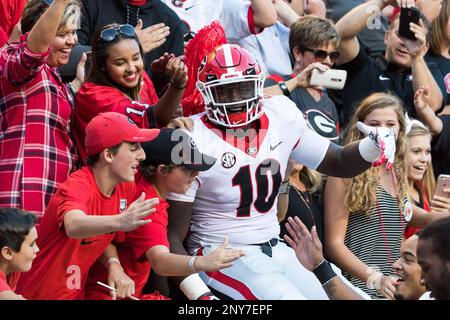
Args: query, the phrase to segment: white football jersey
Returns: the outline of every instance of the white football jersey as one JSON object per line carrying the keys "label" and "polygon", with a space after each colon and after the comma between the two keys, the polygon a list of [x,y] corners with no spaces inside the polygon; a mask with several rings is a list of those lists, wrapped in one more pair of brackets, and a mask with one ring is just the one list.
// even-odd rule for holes
{"label": "white football jersey", "polygon": [[253,14],[250,7],[250,2],[242,0],[161,0],[173,10],[186,25],[189,30],[196,33],[203,27],[208,25],[215,20],[220,21],[224,28],[228,41],[232,42],[256,32],[253,23]]}
{"label": "white football jersey", "polygon": [[204,243],[221,243],[226,235],[231,243],[241,245],[262,243],[279,235],[279,226],[277,218],[277,200],[279,187],[283,179],[290,156],[310,168],[315,169],[322,162],[330,142],[307,127],[306,122],[302,114],[293,102],[285,96],[274,96],[263,101],[263,114],[259,120],[260,128],[248,145],[230,134],[224,139],[225,134],[207,120],[205,113],[193,116],[194,124],[194,132],[189,132],[201,152],[215,157],[217,161],[211,169],[200,173],[186,195],[170,194],[169,199],[179,201],[194,202],[188,244],[188,248],[197,248]]}

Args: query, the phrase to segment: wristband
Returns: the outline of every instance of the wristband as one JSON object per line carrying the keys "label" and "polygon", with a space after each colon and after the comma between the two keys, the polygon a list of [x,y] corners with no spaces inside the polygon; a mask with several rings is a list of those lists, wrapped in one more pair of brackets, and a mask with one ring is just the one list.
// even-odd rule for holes
{"label": "wristband", "polygon": [[323,286],[324,285],[333,278],[338,275],[332,269],[330,264],[327,260],[323,259],[321,263],[312,271],[314,274],[318,279],[322,285]]}
{"label": "wristband", "polygon": [[181,282],[179,286],[181,290],[189,300],[196,300],[203,295],[210,292],[210,290],[206,285],[201,279],[199,275],[196,273],[187,277]]}
{"label": "wristband", "polygon": [[283,94],[284,95],[288,97],[290,97],[290,92],[285,82],[280,82],[278,85]]}
{"label": "wristband", "polygon": [[120,260],[116,258],[109,258],[106,263],[106,264],[108,267],[110,263],[116,263],[120,265],[121,265]]}
{"label": "wristband", "polygon": [[185,82],[183,86],[179,87],[180,86],[175,86],[173,82],[171,81],[170,83],[172,88],[179,90],[181,90],[185,89],[185,88],[187,84],[187,82]]}
{"label": "wristband", "polygon": [[289,183],[289,179],[288,181],[284,182],[280,185],[279,192],[279,194],[288,194],[291,187],[291,184]]}
{"label": "wristband", "polygon": [[195,255],[191,257],[188,263],[188,267],[190,271],[194,273],[197,272],[197,271],[194,266],[195,261],[197,257],[197,255],[196,257]]}
{"label": "wristband", "polygon": [[383,273],[375,271],[369,276],[367,280],[366,285],[368,289],[377,289],[381,288],[381,278],[384,276]]}

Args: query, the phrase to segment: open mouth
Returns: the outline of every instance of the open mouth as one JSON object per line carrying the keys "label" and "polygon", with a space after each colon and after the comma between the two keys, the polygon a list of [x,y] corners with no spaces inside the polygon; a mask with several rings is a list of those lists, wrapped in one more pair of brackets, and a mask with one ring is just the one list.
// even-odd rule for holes
{"label": "open mouth", "polygon": [[137,74],[135,73],[128,75],[124,77],[125,81],[130,82],[132,82],[136,80],[137,78]]}

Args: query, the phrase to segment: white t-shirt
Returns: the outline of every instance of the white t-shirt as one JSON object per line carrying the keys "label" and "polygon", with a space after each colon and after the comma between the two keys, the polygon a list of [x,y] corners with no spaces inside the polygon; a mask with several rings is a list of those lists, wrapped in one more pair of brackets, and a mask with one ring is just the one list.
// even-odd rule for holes
{"label": "white t-shirt", "polygon": [[213,244],[221,243],[226,235],[231,244],[256,244],[278,237],[280,231],[277,216],[277,199],[279,186],[284,177],[289,156],[311,168],[315,169],[322,162],[330,142],[307,127],[305,119],[294,103],[285,96],[275,96],[264,100],[264,113],[259,120],[262,128],[247,147],[238,138],[229,144],[223,139],[222,132],[208,122],[204,113],[192,117],[194,124],[194,132],[189,132],[200,151],[218,159],[213,167],[207,171],[201,172],[186,194],[170,194],[169,199],[179,201],[194,202],[193,206],[188,247],[197,248],[204,243]]}
{"label": "white t-shirt", "polygon": [[188,30],[196,33],[205,26],[209,25],[212,21],[216,20],[220,21],[224,28],[226,35],[228,41],[232,43],[251,34],[259,32],[255,27],[253,21],[253,13],[250,2],[242,0],[164,0],[160,0],[173,10],[186,25]]}

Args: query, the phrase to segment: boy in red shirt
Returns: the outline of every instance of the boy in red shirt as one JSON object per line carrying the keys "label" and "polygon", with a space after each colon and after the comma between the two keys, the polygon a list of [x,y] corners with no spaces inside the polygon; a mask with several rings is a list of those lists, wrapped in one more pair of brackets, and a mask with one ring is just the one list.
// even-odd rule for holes
{"label": "boy in red shirt", "polygon": [[86,149],[89,157],[88,166],[73,173],[53,196],[46,210],[40,226],[38,244],[42,250],[30,271],[19,280],[17,291],[28,299],[79,299],[89,270],[93,264],[103,253],[114,237],[116,231],[131,231],[152,221],[145,218],[154,211],[153,207],[157,204],[157,199],[144,200],[144,193],[132,204],[136,193],[134,179],[140,161],[146,158],[139,142],[149,141],[159,134],[159,129],[140,129],[129,121],[127,117],[118,113],[111,112],[100,114],[92,119],[86,129]]}
{"label": "boy in red shirt", "polygon": [[[113,242],[117,249],[118,256],[108,259],[122,265],[124,271],[135,283],[135,296],[140,296],[150,274],[151,267],[160,275],[175,276],[194,274],[200,271],[216,271],[229,265],[245,253],[240,250],[234,250],[227,248],[227,240],[210,255],[194,257],[170,253],[167,235],[167,227],[168,221],[167,212],[168,204],[165,200],[169,192],[185,193],[200,171],[205,171],[214,165],[216,159],[200,153],[194,146],[190,137],[181,130],[167,129],[161,129],[158,136],[151,141],[143,143],[141,147],[145,150],[146,160],[141,163],[141,174],[136,178],[137,194],[145,193],[147,198],[154,197],[159,198],[159,204],[155,207],[156,211],[151,217],[152,223],[125,234],[121,240],[119,235]],[[106,282],[108,278],[107,269],[98,262],[95,267],[91,269],[85,288],[85,299],[111,299],[108,290],[95,285],[97,281]],[[204,294],[210,294],[209,289],[205,286]]]}
{"label": "boy in red shirt", "polygon": [[0,300],[20,300],[24,299],[22,296],[14,293],[20,272],[26,272],[30,269],[39,249],[36,244],[37,236],[37,232],[35,226],[35,217],[32,213],[24,212],[15,208],[2,208],[0,211]]}

